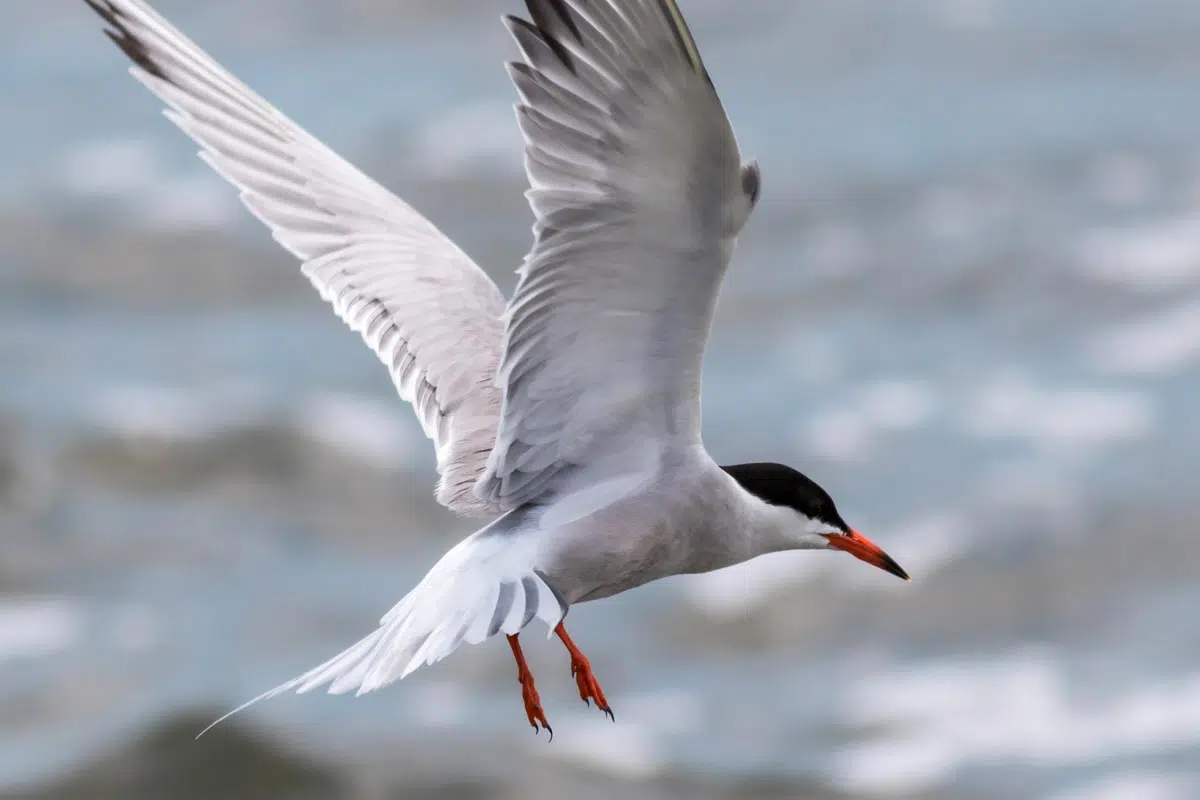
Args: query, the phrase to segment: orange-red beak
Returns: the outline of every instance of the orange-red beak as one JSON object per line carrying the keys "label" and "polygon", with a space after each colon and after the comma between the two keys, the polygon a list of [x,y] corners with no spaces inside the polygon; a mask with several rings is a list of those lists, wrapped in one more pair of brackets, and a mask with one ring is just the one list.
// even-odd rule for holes
{"label": "orange-red beak", "polygon": [[826,536],[828,543],[833,548],[845,551],[865,562],[881,569],[906,581],[911,581],[910,577],[900,565],[883,551],[880,547],[856,531],[851,530],[848,534]]}

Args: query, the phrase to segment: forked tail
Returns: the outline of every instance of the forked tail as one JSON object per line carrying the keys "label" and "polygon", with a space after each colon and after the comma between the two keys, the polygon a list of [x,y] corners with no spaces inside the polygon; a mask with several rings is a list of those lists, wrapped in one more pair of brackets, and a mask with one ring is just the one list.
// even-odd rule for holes
{"label": "forked tail", "polygon": [[475,644],[499,633],[516,634],[536,617],[552,629],[566,616],[567,604],[534,566],[536,535],[494,535],[486,528],[458,544],[441,559],[412,591],[382,618],[376,630],[346,650],[321,665],[235,708],[206,727],[201,736],[220,722],[258,702],[289,691],[304,693],[328,684],[331,695],[354,691],[359,695],[379,689],[412,673],[419,667],[442,660],[463,643]]}

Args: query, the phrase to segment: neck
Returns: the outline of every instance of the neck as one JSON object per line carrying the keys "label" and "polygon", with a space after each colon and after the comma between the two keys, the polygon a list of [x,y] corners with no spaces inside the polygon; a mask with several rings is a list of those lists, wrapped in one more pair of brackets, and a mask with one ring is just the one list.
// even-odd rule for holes
{"label": "neck", "polygon": [[786,550],[814,548],[820,546],[805,541],[803,537],[805,533],[803,518],[790,508],[771,504],[734,483],[740,507],[742,542],[746,558],[753,558],[759,555]]}

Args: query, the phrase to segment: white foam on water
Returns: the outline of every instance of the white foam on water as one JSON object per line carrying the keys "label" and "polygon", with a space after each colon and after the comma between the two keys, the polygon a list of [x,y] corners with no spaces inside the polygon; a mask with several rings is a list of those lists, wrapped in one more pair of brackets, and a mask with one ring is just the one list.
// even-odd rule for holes
{"label": "white foam on water", "polygon": [[1193,800],[1200,795],[1200,777],[1194,774],[1171,773],[1143,771],[1123,771],[1104,776],[1097,780],[1051,795],[1047,800]]}
{"label": "white foam on water", "polygon": [[178,175],[166,176],[134,202],[132,213],[139,221],[156,229],[171,232],[201,231],[224,228],[242,218],[247,213],[238,202],[235,190],[215,174],[197,172]]}
{"label": "white foam on water", "polygon": [[842,702],[841,717],[847,724],[885,730],[868,742],[845,747],[833,759],[832,774],[838,786],[855,791],[882,793],[932,788],[947,781],[965,767],[1002,765],[1067,766],[1170,752],[1200,744],[1200,672],[1173,678],[1156,677],[1140,685],[1110,688],[1083,698],[1061,657],[1050,650],[1031,647],[985,660],[948,660],[905,666],[852,682]]}
{"label": "white foam on water", "polygon": [[670,737],[689,734],[703,723],[704,705],[694,693],[680,689],[657,691],[624,695],[612,698],[612,706],[619,711],[614,724],[593,708],[579,710],[556,729],[553,748],[536,747],[536,752],[616,775],[626,779],[647,779],[661,772],[667,762],[666,742]]}
{"label": "white foam on water", "polygon": [[613,724],[593,709],[588,717],[580,716],[566,721],[556,728],[553,747],[529,745],[534,753],[618,776],[625,779],[644,780],[659,774],[666,765],[666,754],[660,737],[648,726],[625,719],[624,712]]}
{"label": "white foam on water", "polygon": [[820,456],[843,462],[861,461],[869,457],[878,446],[884,434],[908,432],[928,424],[933,418],[941,401],[930,385],[920,381],[895,379],[876,381],[865,385],[848,399],[805,418],[800,424],[799,438],[802,446]]}
{"label": "white foam on water", "polygon": [[85,143],[66,154],[58,169],[58,180],[64,191],[76,197],[117,200],[121,212],[152,228],[171,232],[214,229],[227,226],[244,214],[233,190],[219,176],[198,167],[181,173],[168,170],[157,144],[138,138],[120,138]]}
{"label": "white foam on water", "polygon": [[452,727],[468,719],[471,711],[468,695],[460,686],[445,680],[418,684],[414,687],[411,700],[413,709],[412,713],[421,724],[436,727]]}
{"label": "white foam on water", "polygon": [[827,553],[812,551],[790,551],[771,554],[713,572],[677,577],[673,583],[691,605],[703,613],[718,619],[737,619],[764,605],[786,588],[800,584],[820,571],[822,557],[828,557]]}
{"label": "white foam on water", "polygon": [[235,389],[202,391],[173,387],[138,384],[105,387],[89,403],[87,415],[93,423],[105,430],[122,436],[145,437],[166,440],[198,441],[263,418],[265,411],[260,399],[249,393]]}
{"label": "white foam on water", "polygon": [[1138,155],[1127,153],[1115,153],[1102,158],[1095,166],[1091,180],[1094,193],[1106,202],[1116,206],[1134,206],[1148,202],[1159,189],[1160,179],[1156,167],[1151,161]]}
{"label": "white foam on water", "polygon": [[1104,373],[1140,377],[1154,377],[1167,375],[1185,370],[1200,361],[1200,301],[1192,301],[1176,308],[1158,313],[1143,320],[1121,324],[1102,334],[1087,346],[1087,359],[1094,368]]}
{"label": "white foam on water", "polygon": [[893,379],[872,382],[863,389],[859,401],[862,411],[873,424],[885,430],[899,432],[914,430],[927,424],[936,413],[939,403],[937,394],[928,384],[920,381]]}
{"label": "white foam on water", "polygon": [[412,415],[405,410],[400,402],[387,403],[364,397],[339,393],[324,393],[307,398],[296,411],[294,423],[306,436],[347,456],[381,468],[393,468],[411,464],[419,443],[414,436],[415,425],[406,418]]}
{"label": "white foam on water", "polygon": [[850,275],[860,270],[872,257],[872,244],[861,228],[848,222],[832,222],[818,226],[807,232],[801,245],[802,249],[801,261],[817,274],[829,277]]}
{"label": "white foam on water", "polygon": [[694,693],[681,689],[668,689],[661,691],[621,696],[613,701],[613,708],[620,708],[622,720],[636,723],[663,734],[677,735],[686,734],[697,729],[703,722],[704,706]]}
{"label": "white foam on water", "polygon": [[1010,520],[1009,525],[1021,525],[1022,519],[1034,522],[1037,529],[1045,531],[1053,530],[1058,537],[1087,535],[1078,523],[1086,509],[1087,495],[1082,481],[1071,465],[1028,454],[1023,457],[993,463],[986,467],[979,481],[974,505],[985,518]]}
{"label": "white foam on water", "polygon": [[1077,388],[1051,389],[1036,386],[1021,374],[999,375],[986,382],[966,403],[963,424],[968,433],[982,438],[1025,440],[1045,449],[1064,451],[1086,450],[1141,439],[1153,432],[1157,419],[1152,400],[1145,394],[1126,390]]}
{"label": "white foam on water", "polygon": [[390,404],[370,398],[341,393],[321,393],[297,399],[289,412],[282,415],[258,393],[237,387],[198,390],[157,385],[132,384],[106,387],[88,404],[87,417],[100,429],[119,436],[170,441],[198,442],[233,431],[258,426],[279,426],[281,415],[287,425],[314,443],[334,450],[349,458],[381,469],[410,465],[423,439],[402,403]]}
{"label": "white foam on water", "polygon": [[952,773],[955,760],[955,748],[953,743],[946,740],[913,737],[906,740],[861,745],[837,755],[832,762],[833,783],[840,789],[888,797],[894,794],[916,794],[943,783]]}
{"label": "white foam on water", "polygon": [[419,131],[416,137],[412,162],[433,177],[448,177],[477,171],[480,167],[497,169],[503,172],[522,169],[521,155],[523,144],[510,106],[489,100],[457,107],[431,119]]}
{"label": "white foam on water", "polygon": [[84,629],[83,610],[77,602],[67,598],[10,597],[0,599],[0,663],[10,660],[45,657],[65,650],[79,639]]}
{"label": "white foam on water", "polygon": [[780,367],[806,383],[819,386],[831,385],[842,378],[844,365],[837,347],[830,337],[811,332],[799,337],[783,337],[775,356]]}
{"label": "white foam on water", "polygon": [[87,142],[66,153],[58,169],[58,179],[63,189],[69,193],[81,197],[137,198],[152,190],[164,174],[160,151],[151,141],[135,138],[120,138]]}
{"label": "white foam on water", "polygon": [[1158,221],[1124,229],[1106,229],[1094,231],[1083,236],[1076,255],[1083,273],[1099,280],[1146,292],[1170,291],[1200,281],[1200,213],[1193,213],[1182,217]]}
{"label": "white foam on water", "polygon": [[879,430],[861,410],[851,407],[835,407],[813,413],[800,423],[799,441],[802,446],[811,452],[822,457],[842,462],[860,462],[868,458],[877,445]]}

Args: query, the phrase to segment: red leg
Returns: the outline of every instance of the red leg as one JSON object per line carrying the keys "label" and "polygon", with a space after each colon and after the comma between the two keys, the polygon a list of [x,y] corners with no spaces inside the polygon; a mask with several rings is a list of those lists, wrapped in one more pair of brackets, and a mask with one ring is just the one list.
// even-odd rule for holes
{"label": "red leg", "polygon": [[518,667],[518,678],[522,688],[522,694],[526,712],[530,723],[535,728],[535,733],[539,731],[539,724],[547,730],[552,742],[553,732],[546,718],[540,702],[540,698],[535,686],[533,675],[526,662],[518,638],[517,634],[506,635]]}
{"label": "red leg", "polygon": [[571,658],[571,671],[576,680],[581,698],[590,705],[590,700],[595,700],[596,706],[615,722],[614,714],[609,706],[603,691],[595,677],[591,669],[589,661],[574,643],[561,622],[556,627],[554,631],[569,651]]}

